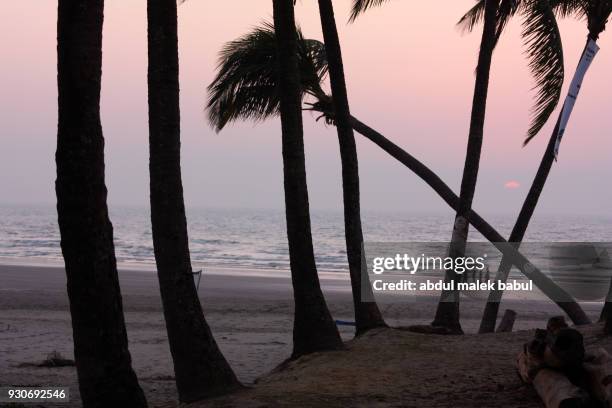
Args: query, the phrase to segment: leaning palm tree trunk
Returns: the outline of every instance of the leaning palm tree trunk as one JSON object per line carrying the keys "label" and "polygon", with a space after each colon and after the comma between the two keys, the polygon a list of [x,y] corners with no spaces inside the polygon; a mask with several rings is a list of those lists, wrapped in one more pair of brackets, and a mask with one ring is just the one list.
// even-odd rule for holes
{"label": "leaning palm tree trunk", "polygon": [[362,286],[362,254],[363,236],[360,209],[360,192],[357,149],[353,132],[350,122],[350,112],[339,38],[334,15],[332,0],[319,0],[319,8],[329,71],[335,115],[335,122],[339,140],[342,169],[345,234],[356,324],[356,335],[361,334],[373,328],[386,326],[377,304],[371,301],[362,302],[362,290],[373,290],[367,282]]}
{"label": "leaning palm tree trunk", "polygon": [[[529,223],[533,214],[554,160],[555,155],[554,153],[559,125],[558,121],[551,138],[549,142],[534,180],[509,238],[509,241],[518,249],[527,229]],[[478,333],[489,333],[494,331],[500,304],[504,292],[495,288],[489,294]],[[505,282],[507,281],[512,264],[506,256],[503,255],[495,280]]]}
{"label": "leaning palm tree trunk", "polygon": [[[533,281],[536,286],[562,309],[575,324],[588,324],[590,321],[578,303],[566,292],[535,267],[511,244],[506,241],[490,224],[474,211],[470,209],[465,218],[514,265],[518,267],[525,276]],[[354,130],[364,136],[411,170],[431,187],[449,206],[455,210],[459,208],[459,197],[430,169],[417,159],[375,130],[351,116],[351,124]]]}
{"label": "leaning palm tree trunk", "polygon": [[[466,157],[460,193],[460,200],[454,224],[449,253],[450,257],[461,257],[465,255],[469,225],[465,218],[471,209],[477,182],[483,136],[490,71],[493,51],[495,47],[496,38],[497,13],[499,0],[486,0],[484,20],[484,26],[476,74],[476,79]],[[446,326],[453,332],[462,333],[459,315],[459,293],[457,289],[449,291],[443,291],[432,326]],[[453,271],[447,270],[445,281],[453,281],[459,276]]]}
{"label": "leaning palm tree trunk", "polygon": [[148,77],[149,106],[150,178],[150,194],[153,241],[166,323],[180,401],[189,402],[231,391],[239,386],[238,380],[219,349],[204,317],[193,278],[190,258],[180,165],[180,142],[179,73],[177,27],[177,9],[176,0],[149,0],[147,9],[148,15],[148,54],[149,58]]}
{"label": "leaning palm tree trunk", "polygon": [[301,103],[301,85],[297,57],[297,34],[295,24],[293,0],[273,0],[274,18],[277,46],[281,121],[282,127],[282,142],[286,215],[290,262],[295,303],[295,313],[293,334],[294,344],[292,357],[296,357],[316,351],[341,349],[343,345],[336,326],[330,314],[320,287],[314,256],[310,219],[306,176]]}
{"label": "leaning palm tree trunk", "polygon": [[[571,110],[567,105],[575,103],[587,66],[582,70],[580,66],[583,62],[589,63],[597,52],[596,42],[598,35],[591,33],[588,37],[575,76],[567,101],[560,113],[537,172],[510,236],[509,240],[518,248],[523,239],[557,155],[559,144],[564,133]],[[490,292],[484,312],[479,331],[481,333],[493,332],[496,324],[499,306],[504,292],[496,289]],[[495,280],[505,282],[508,278],[512,263],[503,257]]]}
{"label": "leaning palm tree trunk", "polygon": [[113,229],[108,216],[104,156],[104,141],[100,118],[100,97],[102,54],[103,0],[60,0],[58,7],[57,37],[58,67],[58,127],[56,161],[57,167],[56,193],[58,218],[61,237],[61,247],[65,263],[72,321],[75,358],[81,398],[84,407],[106,407],[119,406],[146,407],[147,403],[132,368],[123,313],[113,241]]}

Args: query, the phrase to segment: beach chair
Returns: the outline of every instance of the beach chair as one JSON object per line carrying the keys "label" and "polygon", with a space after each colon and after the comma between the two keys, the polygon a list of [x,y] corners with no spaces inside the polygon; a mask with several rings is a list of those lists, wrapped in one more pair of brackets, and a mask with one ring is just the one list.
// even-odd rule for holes
{"label": "beach chair", "polygon": [[[196,283],[196,290],[199,291],[199,286],[203,270],[199,270],[199,271],[192,272],[193,276],[194,276],[194,280]],[[196,278],[197,275],[197,280]]]}

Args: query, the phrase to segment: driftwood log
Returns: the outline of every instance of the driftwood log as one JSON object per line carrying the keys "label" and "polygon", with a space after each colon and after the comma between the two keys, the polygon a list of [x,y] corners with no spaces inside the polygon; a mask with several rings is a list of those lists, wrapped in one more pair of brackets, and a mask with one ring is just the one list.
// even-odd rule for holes
{"label": "driftwood log", "polygon": [[523,381],[532,385],[544,403],[547,408],[564,408],[583,407],[587,405],[589,400],[588,394],[580,388],[572,383],[563,373],[555,369],[547,368],[543,359],[530,353],[527,346],[519,355],[517,363],[520,377]]}
{"label": "driftwood log", "polygon": [[598,400],[604,403],[606,407],[612,407],[612,359],[605,349],[599,348],[586,356],[583,366],[587,377],[587,387],[592,396]]}
{"label": "driftwood log", "polygon": [[563,373],[552,369],[544,368],[538,373],[533,381],[533,385],[535,389],[547,408],[574,408],[585,407],[589,405],[590,398],[587,392],[573,384]]}
{"label": "driftwood log", "polygon": [[[583,336],[576,330],[568,327],[563,318],[556,317],[549,320],[546,330],[537,329],[533,340],[525,344],[517,359],[517,366],[520,378],[526,383],[532,384],[547,408],[583,407],[588,405],[590,400],[589,394],[579,386],[586,377],[583,365],[585,358]],[[593,381],[606,382],[601,379]],[[594,377],[598,377],[594,371]]]}
{"label": "driftwood log", "polygon": [[500,333],[503,332],[512,332],[513,328],[517,315],[517,313],[513,310],[507,309],[504,314],[500,323],[496,331]]}

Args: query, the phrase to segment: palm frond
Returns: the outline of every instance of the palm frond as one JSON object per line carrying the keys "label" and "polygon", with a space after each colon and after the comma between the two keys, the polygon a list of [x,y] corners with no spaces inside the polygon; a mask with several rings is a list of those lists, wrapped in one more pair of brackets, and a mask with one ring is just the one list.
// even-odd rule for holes
{"label": "palm frond", "polygon": [[496,32],[496,37],[497,41],[498,41],[506,27],[510,19],[520,10],[521,6],[524,2],[520,0],[501,0],[498,10]]}
{"label": "palm frond", "polygon": [[584,14],[586,15],[588,23],[589,37],[596,41],[601,33],[604,31],[612,10],[612,0],[589,0],[586,5]]}
{"label": "palm frond", "polygon": [[553,9],[558,17],[563,18],[571,17],[584,18],[586,13],[586,4],[590,0],[550,0],[550,4]]}
{"label": "palm frond", "polygon": [[[280,97],[277,85],[277,54],[275,34],[273,24],[263,23],[261,27],[256,27],[249,33],[233,41],[227,43],[221,50],[216,76],[207,89],[209,96],[207,106],[209,122],[218,132],[230,122],[240,119],[260,121],[279,114]],[[320,87],[327,73],[327,62],[324,45],[316,40],[305,39],[298,28],[298,57],[303,94],[324,94]]]}
{"label": "palm frond", "polygon": [[564,63],[562,42],[554,11],[551,6],[549,0],[527,0],[524,14],[522,35],[527,47],[526,54],[529,60],[529,66],[536,82],[535,88],[537,91],[535,103],[532,109],[532,122],[525,141],[525,145],[539,132],[555,109],[560,99],[564,76]]}
{"label": "palm frond", "polygon": [[[496,28],[496,40],[499,40],[509,20],[520,10],[523,0],[501,0],[498,8]],[[460,29],[465,32],[471,32],[477,24],[483,21],[486,0],[477,0],[477,3],[461,18],[457,24]]]}
{"label": "palm frond", "polygon": [[483,21],[486,0],[477,0],[477,3],[458,21],[457,26],[464,32],[471,32],[479,22]]}
{"label": "palm frond", "polygon": [[362,14],[369,9],[374,7],[380,6],[389,0],[354,0],[351,13],[349,20],[350,22],[354,22],[358,16]]}

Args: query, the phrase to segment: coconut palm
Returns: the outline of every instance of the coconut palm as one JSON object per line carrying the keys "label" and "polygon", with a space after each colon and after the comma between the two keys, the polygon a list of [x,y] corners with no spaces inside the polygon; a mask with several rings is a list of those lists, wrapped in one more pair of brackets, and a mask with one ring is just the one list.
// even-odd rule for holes
{"label": "coconut palm", "polygon": [[[533,120],[527,136],[533,138],[544,125],[556,107],[560,96],[564,77],[563,62],[563,54],[560,36],[553,10],[566,14],[572,6],[566,3],[551,3],[547,0],[500,0],[494,20],[491,13],[487,19],[488,6],[493,7],[488,0],[478,0],[476,5],[469,10],[458,24],[470,32],[477,23],[484,20],[483,39],[481,46],[481,55],[487,59],[490,67],[490,58],[482,55],[484,42],[488,43],[487,53],[491,54],[510,18],[519,12],[524,15],[524,27],[522,35],[527,45],[530,67],[536,80],[538,92],[533,110]],[[464,199],[455,221],[451,246],[451,251],[459,256],[463,255],[468,232],[468,224],[462,214],[471,205],[476,181],[481,142],[480,134],[482,129],[479,117],[484,118],[482,92],[477,101],[478,88],[475,93],[469,139],[461,191],[461,195]],[[433,325],[441,325],[457,332],[461,331],[459,321],[458,292],[442,293],[442,301],[438,307]],[[354,0],[353,7],[352,20],[371,7],[383,4],[386,0]],[[451,270],[446,278],[451,280],[455,277]],[[477,104],[482,107],[475,110]],[[479,70],[477,69],[477,84]]]}
{"label": "coconut palm", "polygon": [[[240,119],[260,121],[279,114],[280,100],[277,85],[277,75],[275,69],[277,62],[275,31],[273,25],[265,23],[260,27],[256,27],[253,31],[234,41],[227,43],[222,50],[217,75],[209,87],[208,113],[210,122],[217,131],[221,131],[228,123]],[[371,285],[361,285],[361,253],[363,240],[359,210],[359,188],[357,154],[352,133],[345,137],[339,136],[343,173],[343,189],[345,196],[345,230],[357,329],[357,333],[361,333],[370,328],[383,326],[384,322],[376,304],[372,302],[362,302],[362,290],[371,291]],[[301,82],[301,99],[308,95],[318,109],[324,106],[333,112],[332,99],[326,94],[321,85],[328,73],[327,55],[325,45],[316,40],[305,39],[298,28],[298,57]],[[339,79],[344,83],[342,72]],[[330,115],[326,115],[326,119],[332,120]]]}
{"label": "coconut palm", "polygon": [[[275,45],[275,34],[273,26],[266,24],[262,26],[254,28],[252,32],[226,44],[222,50],[217,75],[209,87],[208,113],[210,122],[217,130],[221,130],[228,124],[237,120],[250,120],[261,121],[279,115],[280,102],[278,89],[277,52]],[[332,100],[322,88],[327,72],[325,47],[319,40],[305,39],[298,29],[298,46],[297,53],[301,82],[301,95],[304,110],[315,112],[329,124],[335,124],[335,114]],[[576,324],[587,323],[588,319],[578,304],[566,293],[530,264],[527,259],[507,244],[502,236],[480,216],[471,210],[467,218],[472,225],[487,239],[496,245],[501,252],[510,256],[521,271],[531,278],[540,289],[560,306]],[[455,211],[458,207],[458,198],[453,192],[437,175],[418,160],[368,125],[351,116],[350,121],[354,131],[365,137],[411,170],[433,189]]]}
{"label": "coconut palm", "polygon": [[113,230],[108,214],[105,180],[104,143],[100,117],[100,100],[102,53],[102,37],[104,6],[103,0],[59,0],[58,7],[57,39],[58,73],[58,126],[56,160],[57,168],[56,188],[58,217],[62,252],[64,258],[73,331],[74,351],[81,398],[84,407],[104,407],[119,406],[146,407],[147,403],[132,368],[122,306],[113,240]]}
{"label": "coconut palm", "polygon": [[[540,197],[556,156],[557,145],[562,109],[552,134],[531,187],[522,207],[509,239],[517,248],[523,239]],[[583,54],[585,54],[591,42],[596,42],[599,36],[603,32],[611,10],[611,0],[555,0],[550,2],[550,9],[561,17],[572,16],[586,19],[588,28],[587,42]],[[544,101],[558,100],[561,90],[562,80],[560,79],[548,86],[541,86],[535,112],[534,122],[538,126],[530,128],[525,143],[526,145],[538,132],[543,125],[555,106]],[[499,307],[503,292],[495,289],[489,295],[479,331],[483,333],[493,331],[496,323]],[[527,20],[522,33],[529,43],[537,44],[543,30],[558,32],[554,18],[548,17],[539,21]],[[531,64],[539,81],[543,81],[548,74],[537,67],[546,67],[551,53],[537,48],[529,49],[529,55],[533,58]],[[506,21],[517,13],[546,10],[546,4],[539,1],[516,0],[513,9],[508,9],[503,19]],[[461,20],[465,25],[466,29],[470,30],[479,20],[484,1],[482,0]],[[511,268],[511,264],[508,259],[502,259],[495,281],[506,281]],[[562,56],[562,49],[560,35],[558,35],[557,54]],[[558,75],[563,75],[563,71],[558,69]],[[556,42],[549,42],[553,48]]]}
{"label": "coconut palm", "polygon": [[[363,236],[360,209],[359,175],[357,150],[353,130],[350,121],[350,111],[343,64],[340,42],[335,19],[333,5],[331,0],[319,0],[319,9],[328,65],[330,82],[335,114],[335,122],[338,135],[342,168],[344,215],[345,231],[347,253],[354,305],[357,336],[373,328],[386,326],[377,304],[371,301],[363,302],[362,295],[362,258]],[[371,290],[370,285],[363,285],[364,289]]]}
{"label": "coconut palm", "polygon": [[149,106],[150,184],[151,222],[155,256],[171,353],[173,358],[176,381],[180,402],[190,402],[231,391],[239,387],[238,381],[231,368],[219,349],[205,319],[194,282],[191,264],[181,175],[180,156],[179,66],[177,28],[177,0],[149,0],[147,4],[148,26],[148,84]]}
{"label": "coconut palm", "polygon": [[[476,187],[482,147],[489,80],[493,51],[495,47],[497,19],[499,0],[486,0],[484,15],[484,25],[476,73],[475,86],[465,162],[461,186],[459,208],[456,214],[449,251],[449,257],[465,257],[469,225],[466,216],[471,209]],[[463,333],[460,323],[459,304],[459,290],[443,291],[431,326],[438,327],[443,327],[454,333]],[[445,281],[456,281],[458,276],[453,270],[446,270]]]}
{"label": "coconut palm", "polygon": [[277,35],[272,37],[275,45],[273,55],[278,55],[273,64],[279,75],[279,80],[273,91],[278,103],[277,108],[280,112],[282,128],[282,145],[284,172],[284,183],[287,230],[295,307],[292,357],[296,358],[302,355],[318,351],[342,349],[343,344],[336,326],[327,307],[319,282],[314,255],[310,219],[305,163],[301,101],[302,92],[298,56],[298,39],[296,31],[293,0],[273,0],[273,14]]}

